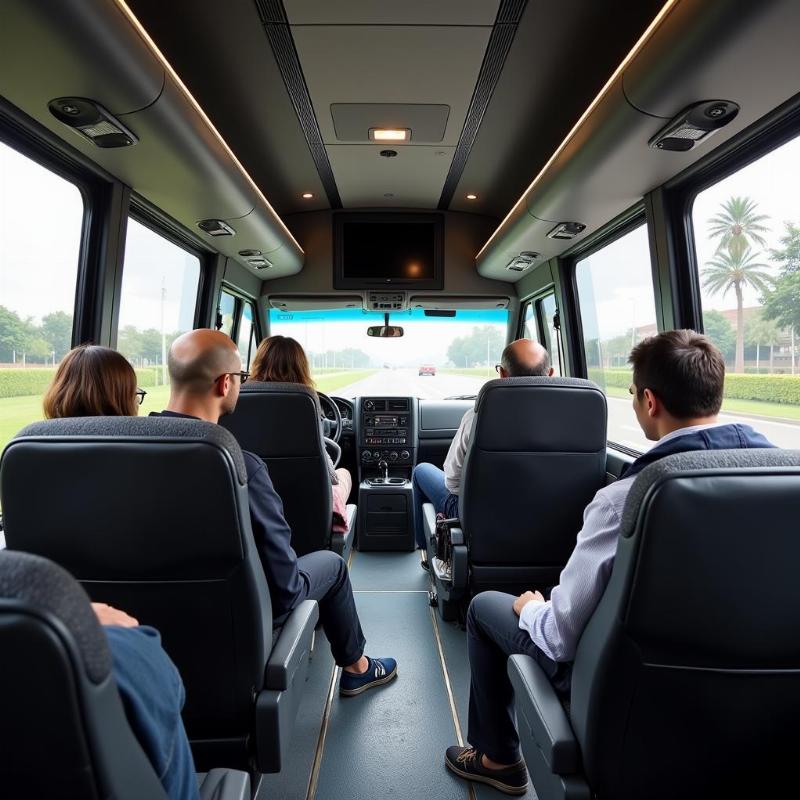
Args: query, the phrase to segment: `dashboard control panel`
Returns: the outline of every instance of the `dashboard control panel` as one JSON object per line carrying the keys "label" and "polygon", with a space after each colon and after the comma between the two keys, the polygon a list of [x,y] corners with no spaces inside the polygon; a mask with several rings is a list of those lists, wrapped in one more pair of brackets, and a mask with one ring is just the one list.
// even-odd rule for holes
{"label": "dashboard control panel", "polygon": [[357,400],[357,413],[358,423],[357,438],[362,466],[377,465],[382,459],[390,464],[413,466],[417,424],[415,399],[403,397],[387,397],[379,398],[365,397]]}

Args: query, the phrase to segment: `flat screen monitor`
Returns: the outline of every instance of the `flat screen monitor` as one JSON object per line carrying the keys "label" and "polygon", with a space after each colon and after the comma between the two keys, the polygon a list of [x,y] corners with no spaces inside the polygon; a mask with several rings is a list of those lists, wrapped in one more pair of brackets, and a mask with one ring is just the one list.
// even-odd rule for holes
{"label": "flat screen monitor", "polygon": [[443,289],[443,255],[444,243],[443,216],[439,214],[412,214],[392,213],[344,214],[334,215],[334,289],[351,289],[385,287],[411,287],[419,289]]}

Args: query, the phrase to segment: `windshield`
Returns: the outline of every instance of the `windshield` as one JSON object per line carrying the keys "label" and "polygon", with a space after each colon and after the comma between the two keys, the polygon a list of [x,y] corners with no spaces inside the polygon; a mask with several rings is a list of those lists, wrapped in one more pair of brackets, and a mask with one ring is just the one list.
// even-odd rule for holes
{"label": "windshield", "polygon": [[304,347],[319,391],[348,398],[364,395],[415,396],[424,399],[439,399],[476,395],[483,383],[498,376],[495,370],[506,341],[508,311],[504,309],[483,311],[458,309],[453,317],[426,317],[422,309],[391,313],[390,324],[404,327],[404,336],[399,338],[372,338],[367,336],[367,326],[384,324],[384,313],[347,309],[324,311],[287,312],[271,309],[270,314],[270,333],[293,337]]}

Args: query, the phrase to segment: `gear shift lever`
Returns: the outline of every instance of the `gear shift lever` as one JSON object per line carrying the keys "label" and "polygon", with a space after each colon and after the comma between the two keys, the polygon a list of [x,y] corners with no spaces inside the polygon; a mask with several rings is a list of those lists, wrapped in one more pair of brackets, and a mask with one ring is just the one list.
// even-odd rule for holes
{"label": "gear shift lever", "polygon": [[378,463],[378,468],[383,471],[383,477],[382,479],[384,484],[388,483],[389,478],[388,473],[388,462],[382,459]]}

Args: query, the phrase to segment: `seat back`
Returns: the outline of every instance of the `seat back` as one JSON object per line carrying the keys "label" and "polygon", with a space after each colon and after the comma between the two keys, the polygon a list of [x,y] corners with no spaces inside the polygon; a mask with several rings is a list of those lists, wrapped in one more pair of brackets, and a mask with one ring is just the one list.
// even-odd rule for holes
{"label": "seat back", "polygon": [[779,797],[791,776],[800,738],[800,600],[797,571],[800,560],[800,451],[738,450],[671,455],[647,467],[636,479],[628,497],[611,582],[579,642],[573,671],[571,713],[590,785],[598,797],[629,798]]}
{"label": "seat back", "polygon": [[260,457],[267,465],[271,480],[283,504],[284,515],[292,530],[292,545],[299,556],[318,550],[329,549],[331,545],[332,497],[331,479],[320,426],[320,410],[316,392],[301,384],[248,381],[242,388],[235,411],[221,419],[220,423],[235,436],[240,446]]}
{"label": "seat back", "polygon": [[468,543],[473,589],[492,588],[543,587],[554,584],[573,549],[585,507],[605,481],[606,439],[606,398],[597,386],[589,381],[569,378],[531,377],[488,381],[481,389],[476,404],[476,415],[464,466],[460,496],[460,520]]}
{"label": "seat back", "polygon": [[93,599],[120,607],[161,632],[165,648],[181,672],[188,693],[183,717],[191,740],[229,740],[234,749],[245,743],[253,724],[253,695],[263,686],[265,665],[272,643],[272,620],[268,589],[251,531],[244,461],[235,439],[219,426],[195,420],[168,418],[96,418],[51,420],[26,427],[7,447],[0,462],[0,483],[7,547],[44,555],[70,571],[81,582]]}
{"label": "seat back", "polygon": [[27,554],[0,551],[0,703],[0,795],[8,800],[29,800],[35,798],[102,800],[106,798],[167,800],[161,784],[128,725],[111,669],[111,658],[105,637],[82,589],[63,569],[44,559]]}

